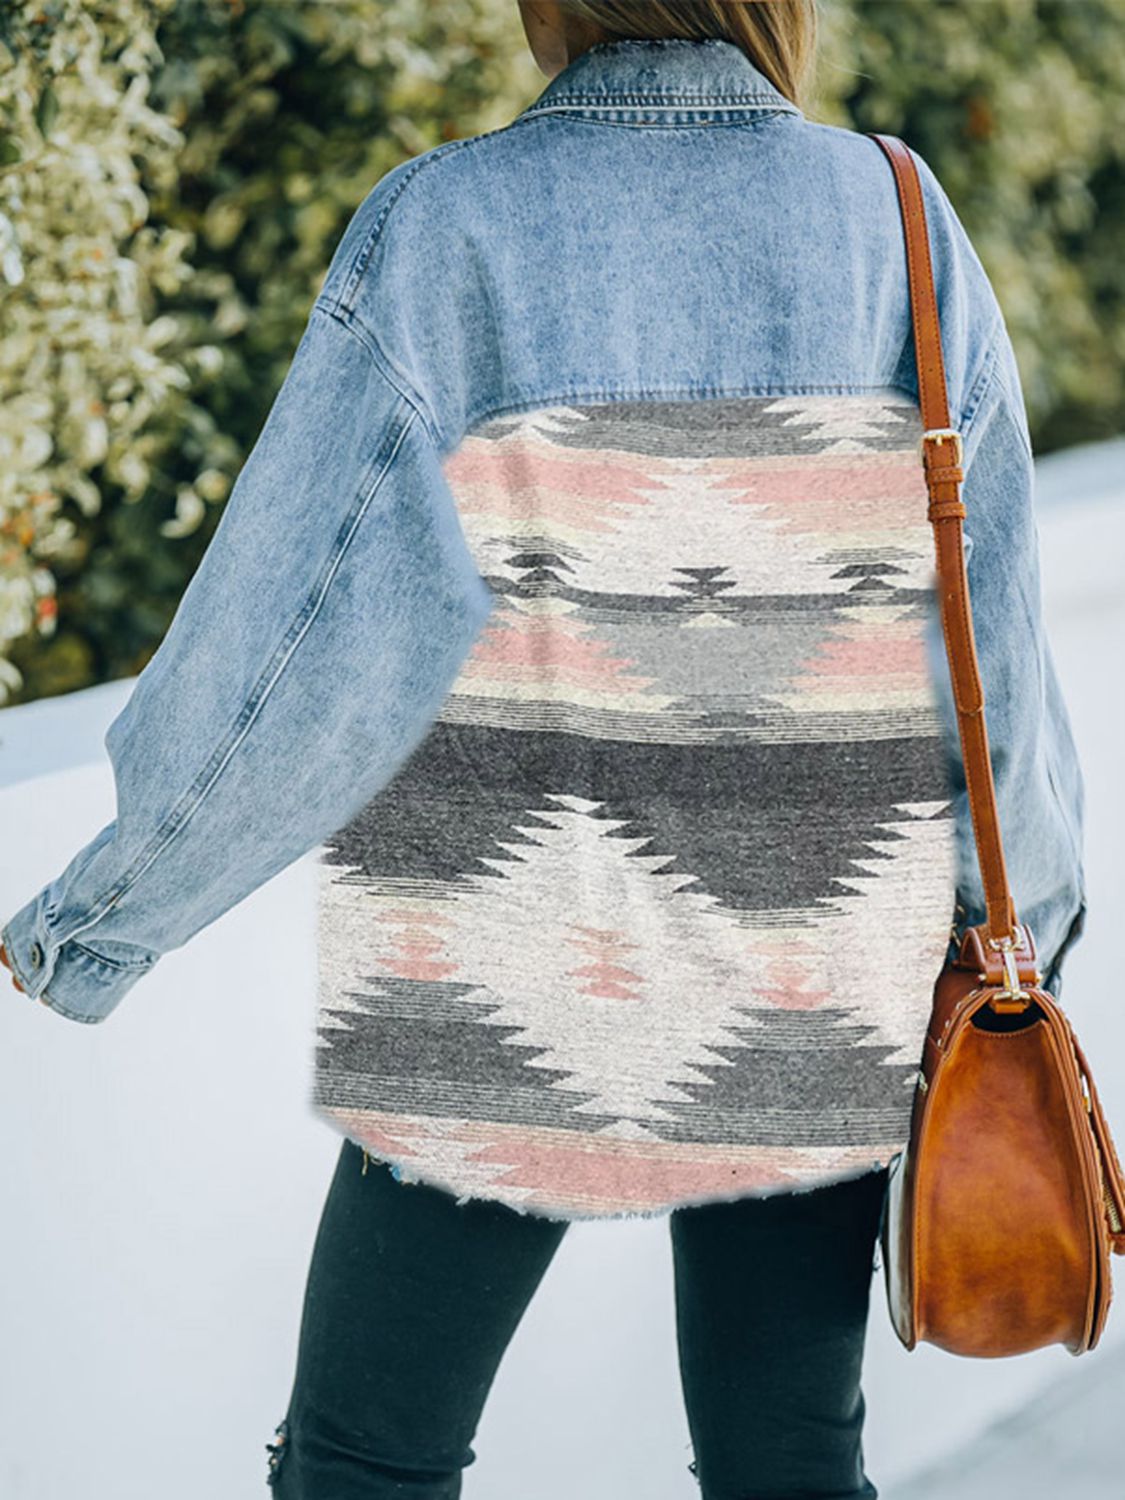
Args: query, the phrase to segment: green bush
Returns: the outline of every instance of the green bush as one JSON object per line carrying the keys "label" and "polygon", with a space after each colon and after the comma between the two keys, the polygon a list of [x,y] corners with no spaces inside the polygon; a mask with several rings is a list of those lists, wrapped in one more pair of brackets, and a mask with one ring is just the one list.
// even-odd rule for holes
{"label": "green bush", "polygon": [[287,368],[330,256],[356,206],[386,169],[443,140],[502,123],[534,93],[539,76],[525,50],[515,6],[488,0],[244,0],[58,0],[0,10],[0,350],[0,451],[5,453],[0,491],[0,702],[45,696],[139,671],[160,641]]}
{"label": "green bush", "polygon": [[158,304],[193,276],[186,237],[169,227],[151,223],[134,162],[141,156],[157,170],[173,171],[181,138],[164,116],[146,103],[144,84],[157,58],[150,22],[157,7],[119,0],[94,13],[75,3],[7,8],[0,37],[0,488],[0,700],[21,682],[3,647],[22,636],[17,654],[30,662],[27,696],[51,690],[58,658],[74,659],[61,684],[94,680],[95,664],[83,637],[99,621],[68,616],[56,634],[55,579],[80,566],[94,531],[121,506],[134,506],[148,494],[163,445],[185,444],[186,391],[207,351],[186,351]]}
{"label": "green bush", "polygon": [[824,116],[857,128],[901,134],[929,162],[950,195],[997,289],[1017,352],[1037,452],[1117,435],[1125,429],[1125,77],[1125,7],[1120,0],[838,0],[825,6]]}
{"label": "green bush", "polygon": [[[389,167],[441,141],[503,124],[544,85],[524,46],[514,0],[41,0],[0,5],[0,702],[41,697],[139,671],[160,641],[287,368],[334,246],[359,201]],[[830,122],[903,134],[926,157],[948,189],[996,285],[1016,346],[1039,452],[1125,429],[1125,270],[1118,246],[1125,228],[1125,8],[1116,0],[823,0],[822,68],[808,114]]]}

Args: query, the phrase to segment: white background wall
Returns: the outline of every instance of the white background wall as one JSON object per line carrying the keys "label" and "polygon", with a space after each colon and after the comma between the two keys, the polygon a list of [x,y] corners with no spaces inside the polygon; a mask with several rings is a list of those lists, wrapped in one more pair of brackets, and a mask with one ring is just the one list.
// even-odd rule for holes
{"label": "white background wall", "polygon": [[[239,1500],[267,1495],[265,1446],[287,1405],[308,1256],[340,1139],[310,1111],[314,1019],[312,863],[292,867],[158,967],[102,1026],[81,1027],[0,986],[0,1348],[0,1496],[14,1500]],[[698,1495],[677,1378],[666,1221],[573,1224],[499,1371],[465,1483],[468,1500],[693,1500]],[[1119,764],[1125,728],[1120,682],[1125,649],[1125,505],[1101,493],[1121,470],[1119,447],[1041,465],[1043,570],[1049,629],[1080,742],[1090,798],[1088,935],[1069,960],[1065,1002],[1094,1064],[1111,1119],[1125,1145],[1125,1010],[1112,964],[1125,819]],[[880,1274],[874,1285],[866,1386],[868,1470],[888,1500],[900,1480],[1053,1382],[1108,1369],[1125,1343],[1125,1313],[1112,1317],[1103,1348],[1079,1361],[1058,1349],[999,1363],[958,1360],[926,1347],[906,1355],[889,1329]],[[111,781],[100,738],[130,685],[117,685],[0,714],[0,914],[7,917],[113,815]],[[1013,1471],[1010,1490],[997,1483],[996,1500],[1023,1494]]]}

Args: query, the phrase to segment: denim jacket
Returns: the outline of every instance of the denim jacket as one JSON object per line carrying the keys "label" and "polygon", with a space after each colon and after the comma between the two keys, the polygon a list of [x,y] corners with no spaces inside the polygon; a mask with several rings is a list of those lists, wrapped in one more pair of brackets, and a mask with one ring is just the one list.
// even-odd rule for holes
{"label": "denim jacket", "polygon": [[[564,402],[893,391],[916,395],[905,261],[893,177],[877,144],[859,133],[810,121],[731,42],[602,42],[577,58],[504,128],[443,144],[387,172],[357,208],[332,258],[282,386],[167,634],[105,738],[116,782],[116,817],[6,923],[1,937],[23,989],[73,1021],[101,1022],[159,959],[341,827],[382,790],[424,739],[494,603],[468,546],[444,466],[470,432],[491,416]],[[969,578],[1002,828],[1017,911],[1034,932],[1049,984],[1083,923],[1082,778],[1042,619],[1028,426],[1013,352],[993,289],[942,187],[922,160],[953,425],[963,434]],[[985,919],[962,780],[957,801],[958,887],[964,921]],[[953,761],[959,761],[941,646],[931,640]]]}

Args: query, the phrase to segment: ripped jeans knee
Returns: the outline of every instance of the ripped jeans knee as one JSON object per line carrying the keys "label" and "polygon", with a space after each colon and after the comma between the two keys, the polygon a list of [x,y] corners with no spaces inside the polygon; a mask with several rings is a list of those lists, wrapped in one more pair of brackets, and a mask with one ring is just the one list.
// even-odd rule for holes
{"label": "ripped jeans knee", "polygon": [[388,1500],[458,1500],[462,1492],[462,1469],[476,1460],[471,1445],[455,1456],[396,1455],[397,1461],[371,1450],[350,1432],[300,1431],[291,1411],[275,1428],[274,1441],[264,1444],[269,1456],[266,1484],[288,1500]]}
{"label": "ripped jeans knee", "polygon": [[269,1487],[276,1487],[282,1463],[288,1452],[289,1424],[287,1419],[283,1419],[275,1428],[274,1435],[276,1441],[265,1445],[268,1456],[268,1469],[266,1482]]}

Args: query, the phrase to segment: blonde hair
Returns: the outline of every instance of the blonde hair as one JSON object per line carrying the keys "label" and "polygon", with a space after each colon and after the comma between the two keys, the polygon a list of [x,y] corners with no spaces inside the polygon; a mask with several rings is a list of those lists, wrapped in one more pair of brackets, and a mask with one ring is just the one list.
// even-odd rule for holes
{"label": "blonde hair", "polygon": [[817,0],[562,0],[566,9],[606,34],[597,40],[682,38],[693,39],[722,38],[737,44],[753,63],[791,102],[800,105],[817,49]]}

